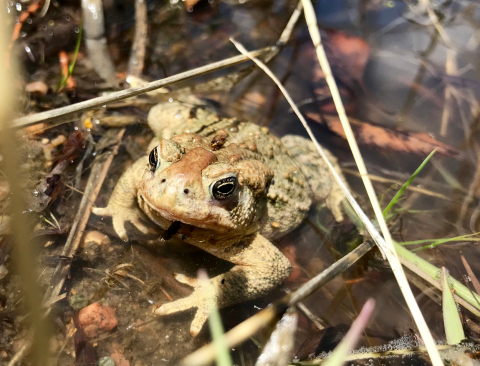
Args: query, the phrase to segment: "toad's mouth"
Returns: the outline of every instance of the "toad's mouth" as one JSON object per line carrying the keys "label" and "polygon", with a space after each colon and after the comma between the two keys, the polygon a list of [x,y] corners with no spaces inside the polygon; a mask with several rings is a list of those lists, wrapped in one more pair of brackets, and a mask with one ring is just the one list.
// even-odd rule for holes
{"label": "toad's mouth", "polygon": [[[148,197],[144,194],[140,196],[144,202],[148,205],[154,215],[153,220],[161,227],[166,230],[175,222],[180,222],[183,224],[189,225],[200,228],[212,230],[220,232],[225,232],[232,229],[233,225],[229,221],[227,225],[223,225],[219,222],[211,222],[211,220],[203,219],[197,219],[178,213],[174,213],[167,209],[161,208],[149,201]],[[157,216],[161,216],[163,223],[156,220]],[[220,221],[226,221],[224,220],[217,220]]]}

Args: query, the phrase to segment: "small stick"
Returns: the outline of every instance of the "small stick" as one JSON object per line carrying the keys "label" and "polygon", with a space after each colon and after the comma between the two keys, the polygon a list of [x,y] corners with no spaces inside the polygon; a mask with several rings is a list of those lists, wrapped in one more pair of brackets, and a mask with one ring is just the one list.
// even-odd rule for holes
{"label": "small stick", "polygon": [[[76,114],[83,111],[103,106],[110,103],[115,102],[138,95],[185,80],[238,64],[249,60],[249,58],[243,55],[239,55],[216,62],[166,78],[148,83],[139,87],[110,93],[106,95],[53,110],[34,114],[15,119],[11,122],[10,127],[15,128],[23,128],[41,122],[46,122],[51,123]],[[251,52],[254,56],[260,56],[276,48],[278,46],[271,46]]]}
{"label": "small stick", "polygon": [[480,293],[480,284],[477,278],[473,272],[469,264],[463,255],[464,254],[461,254],[461,258],[464,266],[466,270],[470,280],[472,283],[474,288],[477,293]]}
{"label": "small stick", "polygon": [[[244,341],[274,320],[279,318],[288,308],[297,304],[310,295],[319,288],[323,286],[355,263],[374,246],[372,242],[365,242],[333,264],[321,273],[310,280],[294,292],[288,294],[268,307],[236,326],[225,334],[225,342],[228,348],[234,347]],[[210,343],[186,357],[180,362],[179,366],[200,366],[210,364],[215,358],[215,345]]]}

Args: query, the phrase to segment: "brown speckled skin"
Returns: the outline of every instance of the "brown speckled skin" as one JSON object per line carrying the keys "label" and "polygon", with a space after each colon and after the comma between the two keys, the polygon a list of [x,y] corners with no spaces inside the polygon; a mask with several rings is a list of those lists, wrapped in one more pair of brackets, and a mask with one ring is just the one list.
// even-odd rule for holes
{"label": "brown speckled skin", "polygon": [[[339,204],[342,198],[340,190],[332,182],[325,166],[312,164],[308,168],[299,166],[279,139],[269,133],[268,129],[234,119],[222,118],[192,96],[188,101],[159,104],[150,110],[149,123],[156,136],[150,147],[156,149],[160,162],[156,169],[149,165],[147,156],[140,159],[124,173],[114,190],[107,207],[94,209],[94,214],[112,216],[114,228],[121,238],[128,239],[123,223],[129,221],[145,233],[149,229],[141,222],[147,217],[166,231],[175,220],[182,223],[176,236],[222,259],[236,264],[231,270],[210,280],[214,290],[214,300],[219,308],[261,296],[282,282],[291,272],[291,264],[270,241],[283,235],[297,227],[305,217],[312,203],[312,197],[318,202],[327,202],[338,220],[342,218]],[[190,296],[163,305],[154,312],[159,315],[166,315],[194,307],[198,309],[191,326],[191,335],[197,335],[209,315],[202,292],[196,279],[177,274],[176,279],[195,288]],[[289,145],[294,155],[301,159],[304,153],[318,162],[321,158],[309,149],[313,144],[304,138],[286,135],[283,140]],[[227,199],[217,200],[211,195],[211,187],[216,181],[226,177],[235,177],[237,181],[235,192]],[[317,191],[312,195],[311,184]]]}

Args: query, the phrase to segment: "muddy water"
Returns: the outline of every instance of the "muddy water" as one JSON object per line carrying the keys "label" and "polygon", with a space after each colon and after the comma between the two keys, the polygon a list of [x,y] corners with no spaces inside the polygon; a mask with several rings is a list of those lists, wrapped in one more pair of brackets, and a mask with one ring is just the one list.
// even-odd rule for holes
{"label": "muddy water", "polygon": [[[464,203],[477,166],[477,126],[478,62],[474,4],[436,4],[438,13],[444,15],[446,40],[437,35],[428,18],[412,4],[392,2],[323,2],[314,5],[327,42],[340,30],[359,38],[358,54],[348,55],[349,43],[329,43],[330,54],[344,48],[333,62],[339,62],[335,71],[350,115],[360,120],[407,132],[424,132],[459,151],[453,156],[436,155],[413,184],[427,193],[408,191],[391,221],[392,234],[397,241],[451,237],[479,231],[477,187],[472,187],[472,201]],[[210,335],[206,329],[194,340],[188,333],[192,312],[160,320],[151,317],[151,308],[156,304],[185,296],[191,290],[171,283],[171,273],[178,272],[194,275],[199,268],[206,268],[212,276],[228,269],[229,265],[182,243],[125,244],[112,236],[112,243],[108,249],[82,249],[78,254],[81,259],[73,264],[67,287],[73,293],[84,294],[90,302],[98,301],[116,309],[119,325],[113,334],[95,341],[96,358],[121,353],[132,365],[171,364],[209,341]],[[233,36],[251,50],[275,43],[295,5],[292,1],[258,2],[253,0],[244,4],[200,3],[187,13],[180,5],[148,2],[149,38],[144,76],[151,81],[237,54],[227,37]],[[394,278],[385,264],[372,254],[306,300],[304,305],[327,327],[350,325],[367,297],[376,298],[377,307],[368,329],[375,335],[363,340],[364,345],[377,345],[415,328]],[[355,169],[348,146],[342,138],[315,121],[320,112],[334,112],[313,52],[306,27],[302,18],[288,45],[270,65],[309,118],[318,139],[338,157],[349,183],[363,207],[370,214],[369,204],[359,179],[347,171]],[[294,274],[284,285],[293,291],[350,250],[359,237],[350,221],[338,225],[326,209],[315,208],[303,225],[276,243],[293,262]],[[279,135],[291,133],[305,135],[304,130],[275,86],[265,75],[257,71],[228,93],[205,93],[201,95],[216,102],[221,111],[268,126]],[[427,155],[394,150],[392,142],[381,148],[359,143],[370,173],[393,181],[374,183],[384,207],[398,188],[393,182],[403,183]],[[75,5],[69,4],[66,10],[53,9],[45,18],[25,27],[25,38],[36,56],[49,51],[51,56],[64,47],[72,51],[80,13]],[[124,70],[132,31],[132,4],[119,2],[108,16],[110,48],[118,70]],[[465,255],[475,273],[480,273],[475,242],[459,242],[421,251],[420,255],[438,266],[446,266],[452,275],[461,281],[465,272],[460,260],[460,251]],[[97,204],[104,205],[118,176],[126,167],[135,145],[144,145],[150,136],[145,129],[135,127],[128,131],[125,147],[115,159]],[[53,320],[59,326],[54,352],[62,364],[73,364],[73,345],[62,330],[76,314],[65,299],[58,304]],[[282,286],[268,296],[222,310],[221,314],[226,330],[231,328],[284,294]],[[441,307],[414,287],[421,308],[436,339],[445,340]],[[40,78],[50,82],[58,79],[58,64],[34,62],[21,51],[25,83]],[[88,85],[93,73],[84,55],[73,74],[80,84],[77,93],[70,101],[94,96],[101,83]],[[259,336],[232,350],[236,364],[253,364],[258,352]],[[3,332],[2,339],[8,360],[19,347],[27,327],[20,326]],[[105,270],[115,271],[121,263],[134,263],[131,274],[143,280],[143,286],[131,278],[121,278],[124,283],[110,282]],[[302,314],[295,343],[297,348],[318,329]],[[68,190],[52,210],[57,215],[67,217],[66,203],[78,204],[80,197]],[[65,236],[55,237],[55,245],[42,249],[40,265],[60,254]],[[89,228],[113,234],[108,220],[92,218]],[[13,274],[0,282],[3,293],[13,293],[18,285]],[[455,48],[454,67],[445,72],[448,48],[445,41]],[[56,39],[60,28],[66,29],[67,43]],[[17,299],[7,296],[9,311]],[[444,99],[447,85],[451,88],[449,100]],[[60,131],[65,134],[73,132],[73,126]],[[18,15],[12,3],[9,11]],[[355,62],[369,56],[364,64]]]}

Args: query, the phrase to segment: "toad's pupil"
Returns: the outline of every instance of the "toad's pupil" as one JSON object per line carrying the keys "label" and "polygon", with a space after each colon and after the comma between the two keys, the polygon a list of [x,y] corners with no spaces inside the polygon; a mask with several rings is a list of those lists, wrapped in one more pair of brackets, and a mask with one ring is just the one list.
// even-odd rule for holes
{"label": "toad's pupil", "polygon": [[158,152],[157,148],[155,148],[150,152],[149,157],[150,170],[153,172],[157,171],[156,170],[159,166]]}
{"label": "toad's pupil", "polygon": [[227,178],[223,178],[216,182],[213,186],[212,193],[215,199],[221,200],[226,198],[232,195],[235,190],[236,182],[236,178],[234,177],[229,177]]}

